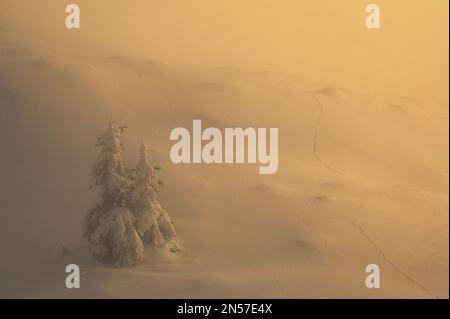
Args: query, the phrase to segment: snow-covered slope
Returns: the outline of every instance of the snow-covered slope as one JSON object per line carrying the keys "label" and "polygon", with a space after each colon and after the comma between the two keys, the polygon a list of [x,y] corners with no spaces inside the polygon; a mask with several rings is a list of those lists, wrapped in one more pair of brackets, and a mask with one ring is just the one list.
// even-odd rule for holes
{"label": "snow-covered slope", "polygon": [[[217,68],[174,66],[119,57],[65,56],[5,46],[0,49],[0,214],[0,297],[268,297],[292,298],[325,297],[448,297],[448,101],[388,96],[371,96],[325,84],[312,84],[278,74],[252,72],[229,67]],[[166,186],[161,190],[160,202],[172,215],[184,252],[176,255],[147,248],[143,265],[119,269],[100,264],[92,258],[81,239],[82,221],[93,199],[89,189],[88,167],[95,158],[94,143],[110,118],[126,127],[124,160],[132,166],[136,164],[140,140],[148,143],[152,163],[163,167],[162,176]],[[191,128],[193,119],[201,119],[204,125],[218,127],[279,127],[279,171],[273,175],[259,175],[256,165],[176,165],[169,162],[170,132],[175,127]],[[65,286],[65,267],[70,262],[81,266],[81,289],[68,290]],[[374,263],[381,267],[381,289],[366,289],[364,266]]]}

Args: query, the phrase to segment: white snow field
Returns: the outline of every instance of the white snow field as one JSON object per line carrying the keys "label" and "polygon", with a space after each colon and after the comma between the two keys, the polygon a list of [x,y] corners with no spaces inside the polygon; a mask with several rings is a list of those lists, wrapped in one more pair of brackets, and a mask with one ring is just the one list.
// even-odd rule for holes
{"label": "white snow field", "polygon": [[[274,73],[253,72],[231,67],[206,68],[139,61],[120,56],[59,55],[51,51],[29,49],[2,43],[0,56],[0,297],[65,298],[211,298],[215,297],[254,298],[449,298],[448,179],[448,100],[393,96],[372,96],[345,88],[337,88],[326,83],[312,83]],[[82,236],[82,223],[95,196],[89,189],[89,168],[97,154],[94,146],[96,139],[105,129],[110,118],[127,128],[123,136],[125,162],[132,167],[137,164],[141,139],[149,145],[149,158],[153,165],[162,166],[161,177],[166,185],[159,190],[159,201],[172,218],[182,250],[178,255],[156,248],[146,248],[143,262],[136,266],[120,268],[100,263],[92,257]],[[201,119],[204,126],[224,127],[279,127],[279,168],[275,175],[259,175],[257,165],[194,164],[174,165],[169,158],[171,130],[176,127],[191,128],[193,119]],[[65,268],[71,262],[81,267],[81,289],[66,289]],[[365,266],[376,263],[381,268],[381,289],[366,289]]]}

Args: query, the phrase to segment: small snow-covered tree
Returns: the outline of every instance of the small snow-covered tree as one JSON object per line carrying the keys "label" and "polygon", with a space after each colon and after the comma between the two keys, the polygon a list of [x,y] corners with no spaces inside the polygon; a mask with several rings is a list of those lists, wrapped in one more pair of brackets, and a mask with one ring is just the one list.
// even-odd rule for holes
{"label": "small snow-covered tree", "polygon": [[132,195],[132,204],[136,219],[136,228],[145,243],[158,247],[162,247],[165,243],[171,240],[177,235],[171,219],[167,213],[159,203],[156,190],[160,182],[157,175],[157,169],[150,165],[148,155],[147,146],[143,143],[141,143],[139,161],[135,171],[136,175]]}
{"label": "small snow-covered tree", "polygon": [[122,158],[123,145],[119,142],[125,128],[116,126],[110,121],[106,132],[99,137],[96,146],[100,151],[98,156],[91,168],[92,187],[98,191],[99,195],[97,203],[91,208],[86,216],[84,234],[88,241],[93,255],[98,260],[120,266],[134,265],[143,259],[144,244],[148,244],[158,247],[165,247],[173,252],[179,251],[178,245],[175,239],[176,233],[171,219],[158,201],[156,189],[158,185],[162,184],[157,175],[158,168],[150,166],[146,145],[142,144],[140,151],[140,157],[136,169],[131,170],[125,167]]}
{"label": "small snow-covered tree", "polygon": [[91,168],[91,175],[92,179],[91,188],[99,190],[99,199],[96,205],[90,210],[86,219],[85,235],[88,239],[95,230],[104,214],[114,208],[127,205],[125,203],[129,189],[129,181],[127,177],[127,172],[122,160],[122,156],[123,146],[119,140],[124,130],[123,127],[116,128],[110,120],[107,130],[99,137],[95,146],[100,149],[100,153]]}
{"label": "small snow-covered tree", "polygon": [[133,213],[126,208],[119,207],[110,211],[102,217],[98,226],[93,233],[90,240],[91,250],[95,258],[102,261],[111,263],[120,267],[133,265],[142,260],[144,250],[142,241],[134,227],[135,219]]}
{"label": "small snow-covered tree", "polygon": [[[137,262],[142,259],[143,250],[142,243],[134,228],[134,220],[133,213],[128,210],[131,183],[130,174],[123,163],[122,158],[123,145],[119,141],[125,127],[115,127],[112,121],[110,121],[106,132],[99,137],[96,146],[101,151],[91,168],[92,188],[99,190],[99,199],[97,203],[88,213],[85,223],[85,230],[84,234],[91,246],[94,256],[101,261],[111,262],[117,265],[129,265]],[[128,251],[120,251],[124,249]]]}
{"label": "small snow-covered tree", "polygon": [[154,209],[158,218],[158,220],[159,228],[165,239],[167,241],[175,237],[176,236],[176,232],[173,223],[166,210],[162,207],[158,201],[154,203]]}

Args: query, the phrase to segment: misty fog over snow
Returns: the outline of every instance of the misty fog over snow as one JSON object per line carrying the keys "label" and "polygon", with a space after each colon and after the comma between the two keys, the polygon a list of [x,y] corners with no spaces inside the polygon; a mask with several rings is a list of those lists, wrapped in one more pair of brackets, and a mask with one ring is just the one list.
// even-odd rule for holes
{"label": "misty fog over snow", "polygon": [[[137,297],[144,298],[247,297],[298,298],[321,297],[448,297],[448,102],[435,98],[370,95],[324,83],[309,82],[277,73],[257,72],[231,67],[198,67],[139,60],[120,56],[65,54],[2,43],[0,49],[0,297]],[[119,125],[125,125],[123,160],[131,167],[138,165],[140,141],[146,141],[152,164],[162,166],[161,177],[166,185],[159,190],[159,201],[170,214],[183,250],[177,254],[147,246],[142,261],[133,267],[117,268],[95,261],[82,237],[84,219],[96,196],[89,188],[89,170],[97,155],[94,144],[111,118]],[[191,127],[193,119],[201,119],[206,127],[279,127],[279,169],[275,175],[258,175],[255,165],[175,165],[169,160],[170,132],[174,127]],[[365,265],[377,263],[382,271],[382,290],[365,288]],[[68,290],[65,286],[65,264],[76,263],[81,267],[81,289]]]}

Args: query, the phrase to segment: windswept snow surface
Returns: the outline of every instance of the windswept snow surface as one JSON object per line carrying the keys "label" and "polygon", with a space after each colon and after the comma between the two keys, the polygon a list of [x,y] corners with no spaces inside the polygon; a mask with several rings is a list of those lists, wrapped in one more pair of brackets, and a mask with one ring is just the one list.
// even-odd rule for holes
{"label": "windswept snow surface", "polygon": [[[0,297],[122,298],[205,297],[303,298],[324,297],[449,298],[448,251],[448,101],[410,97],[372,96],[323,83],[319,85],[276,74],[247,71],[235,68],[215,68],[169,65],[119,57],[65,56],[2,45],[0,57]],[[146,248],[143,263],[133,267],[115,268],[95,261],[81,237],[83,220],[95,197],[89,190],[89,167],[97,155],[93,145],[110,118],[128,127],[123,137],[125,162],[132,168],[137,163],[140,140],[148,143],[152,163],[164,167],[160,174],[165,183],[159,194],[159,201],[170,214],[183,250],[177,254],[155,248]],[[256,165],[175,165],[169,160],[170,132],[175,127],[191,127],[193,119],[201,119],[204,125],[216,127],[279,127],[279,171],[273,175],[259,175]],[[81,267],[81,289],[65,288],[65,265],[76,263]],[[381,289],[366,289],[365,266],[376,263],[381,268]]]}

